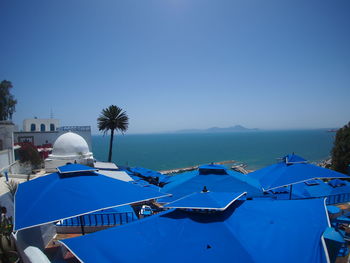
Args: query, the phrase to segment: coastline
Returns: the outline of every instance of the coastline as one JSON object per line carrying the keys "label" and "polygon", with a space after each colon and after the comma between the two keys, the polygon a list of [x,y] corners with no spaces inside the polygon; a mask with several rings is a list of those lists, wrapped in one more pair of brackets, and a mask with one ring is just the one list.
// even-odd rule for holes
{"label": "coastline", "polygon": [[[201,164],[193,166],[192,166],[180,168],[165,170],[158,171],[161,173],[167,175],[176,173],[180,173],[184,172],[191,171],[198,169],[199,166],[201,166]],[[233,160],[225,160],[227,161],[213,162],[210,164],[221,165],[228,164],[232,163],[232,164],[237,162]]]}
{"label": "coastline", "polygon": [[[221,165],[234,164],[229,167],[231,169],[238,172],[239,172],[243,174],[247,174],[255,171],[257,169],[249,169],[247,164],[236,164],[234,163],[238,163],[234,160],[225,160],[227,161],[213,162],[210,164]],[[198,165],[167,170],[163,170],[157,171],[165,175],[179,174],[180,173],[192,171],[197,169],[199,169],[197,168],[203,164],[198,164]],[[332,161],[332,160],[329,156],[329,158],[313,163],[314,164],[321,167],[326,168],[330,168]]]}

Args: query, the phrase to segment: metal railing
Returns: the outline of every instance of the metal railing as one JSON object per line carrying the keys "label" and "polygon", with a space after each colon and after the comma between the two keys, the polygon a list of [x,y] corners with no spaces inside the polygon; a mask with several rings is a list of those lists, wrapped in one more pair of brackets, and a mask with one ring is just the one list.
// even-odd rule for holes
{"label": "metal railing", "polygon": [[350,202],[350,193],[345,193],[341,194],[331,195],[327,196],[326,203],[327,205],[343,203],[348,202]]}
{"label": "metal railing", "polygon": [[[337,194],[325,196],[311,197],[307,197],[303,198],[299,197],[294,197],[291,199],[296,200],[312,199],[323,198],[327,198],[326,200],[326,204],[329,205],[339,204],[343,203],[350,202],[350,193],[344,193],[340,194]],[[290,200],[289,195],[285,194],[283,195],[270,195],[254,198],[252,199],[263,199],[267,198],[283,200]]]}
{"label": "metal railing", "polygon": [[[113,213],[114,212],[109,213],[105,213],[101,212],[103,213],[94,213],[86,215],[83,216],[83,225],[86,226],[113,226],[120,225],[131,222],[137,220],[137,218],[133,212]],[[81,224],[80,217],[74,217],[76,218],[71,218],[60,221],[57,225],[60,226],[81,226]]]}

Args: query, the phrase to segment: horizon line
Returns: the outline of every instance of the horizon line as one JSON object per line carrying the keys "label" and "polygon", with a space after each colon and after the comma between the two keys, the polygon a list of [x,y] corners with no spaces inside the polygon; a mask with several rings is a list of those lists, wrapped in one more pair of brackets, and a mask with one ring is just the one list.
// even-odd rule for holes
{"label": "horizon line", "polygon": [[[239,131],[216,131],[218,132],[205,131],[208,129],[198,129],[198,131],[190,132],[180,132],[183,130],[193,130],[191,129],[185,129],[173,131],[164,131],[144,132],[135,132],[120,134],[119,132],[118,135],[144,135],[165,134],[192,134],[201,133],[199,134],[208,133],[234,133],[255,132],[276,131],[293,131],[314,130],[330,130],[339,129],[342,127],[327,127],[325,128],[280,128],[262,129],[258,128],[250,129]],[[99,135],[104,136],[104,135],[101,131],[101,133],[91,133],[91,135]],[[109,134],[105,135],[109,136]]]}

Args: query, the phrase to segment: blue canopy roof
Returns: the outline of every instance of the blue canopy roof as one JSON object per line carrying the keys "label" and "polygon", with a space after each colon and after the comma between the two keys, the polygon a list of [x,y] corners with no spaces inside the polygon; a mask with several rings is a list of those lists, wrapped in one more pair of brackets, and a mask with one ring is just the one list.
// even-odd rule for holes
{"label": "blue canopy roof", "polygon": [[163,198],[158,201],[165,202],[169,202],[174,201],[180,198],[196,192],[200,192],[205,185],[210,192],[231,192],[238,193],[247,192],[247,197],[256,196],[261,196],[263,193],[259,184],[255,179],[234,171],[228,170],[225,171],[225,174],[220,174],[210,173],[202,174],[197,170],[195,171],[187,172],[175,175],[170,179],[169,183],[162,188],[164,192],[172,194],[174,196]]}
{"label": "blue canopy roof", "polygon": [[336,221],[340,223],[350,224],[350,212],[344,214],[343,215],[336,218]]}
{"label": "blue canopy roof", "polygon": [[238,201],[223,212],[207,213],[195,213],[182,210],[172,210],[118,227],[75,238],[67,239],[60,241],[68,248],[83,262],[142,262],[146,259],[155,263],[160,262],[176,263],[181,262],[248,262],[268,262],[272,263],[279,262],[304,262],[311,263],[327,262],[321,237],[328,224],[324,203],[323,199],[312,199],[308,200],[295,200],[273,201],[269,200],[249,201]]}
{"label": "blue canopy roof", "polygon": [[283,161],[269,166],[248,174],[248,176],[255,179],[259,181],[264,191],[280,187],[298,183],[303,182],[314,179],[321,178],[350,178],[347,175],[328,169],[304,162],[305,159],[295,155],[288,155],[288,157],[285,157]]}
{"label": "blue canopy roof", "polygon": [[337,242],[341,243],[345,243],[345,241],[341,234],[335,230],[335,229],[331,227],[327,227],[323,234],[324,238],[331,240],[337,241]]}
{"label": "blue canopy roof", "polygon": [[231,204],[247,192],[234,193],[220,192],[201,192],[199,193],[194,193],[175,201],[164,206],[164,207],[171,208],[194,209],[205,209],[220,210],[224,210]]}
{"label": "blue canopy roof", "polygon": [[328,213],[331,214],[336,214],[341,212],[341,209],[339,207],[331,205],[328,205],[327,208]]}
{"label": "blue canopy roof", "polygon": [[15,197],[15,215],[14,230],[18,230],[40,225],[68,218],[86,214],[105,209],[119,206],[163,197],[168,195],[160,192],[145,188],[115,179],[93,172],[76,172],[70,176],[54,173],[26,182],[19,184]]}
{"label": "blue canopy roof", "polygon": [[[350,193],[350,183],[346,181],[340,181],[343,182],[336,187],[332,187],[329,183],[322,182],[324,181],[317,179],[319,180],[313,180],[315,181],[311,184],[307,183],[310,181],[299,183],[293,184],[293,187],[292,192],[294,197],[297,198],[309,198],[326,197],[344,194]],[[277,189],[271,190],[273,191],[280,188],[275,188]],[[287,195],[286,198],[289,198],[289,195]],[[288,188],[285,189],[289,189],[289,186]]]}
{"label": "blue canopy roof", "polygon": [[289,154],[282,158],[284,159],[286,164],[305,163],[307,163],[307,160],[297,155],[293,154]]}

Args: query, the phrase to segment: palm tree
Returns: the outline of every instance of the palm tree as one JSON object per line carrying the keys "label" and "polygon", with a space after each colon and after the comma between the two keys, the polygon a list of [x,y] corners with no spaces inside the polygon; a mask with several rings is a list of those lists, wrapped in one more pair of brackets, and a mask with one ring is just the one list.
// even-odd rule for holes
{"label": "palm tree", "polygon": [[111,162],[112,156],[113,139],[114,135],[114,131],[118,132],[118,131],[122,133],[123,134],[127,131],[129,123],[129,119],[125,111],[124,111],[120,108],[114,105],[112,105],[107,108],[103,109],[100,115],[97,120],[98,121],[98,125],[99,131],[103,131],[105,135],[109,130],[111,131],[110,142],[108,160],[108,162]]}

